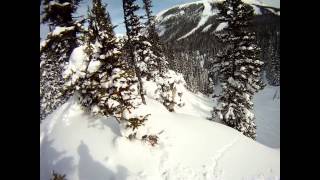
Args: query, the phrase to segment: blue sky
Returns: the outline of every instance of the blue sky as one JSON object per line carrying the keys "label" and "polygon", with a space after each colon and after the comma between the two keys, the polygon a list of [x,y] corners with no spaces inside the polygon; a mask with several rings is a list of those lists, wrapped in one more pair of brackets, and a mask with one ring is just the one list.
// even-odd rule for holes
{"label": "blue sky", "polygon": [[[113,25],[118,25],[118,27],[114,31],[118,34],[125,34],[125,30],[123,22],[122,0],[101,0],[108,5],[107,8],[111,16],[111,18]],[[162,10],[166,9],[178,4],[181,4],[196,1],[194,0],[153,0],[153,5],[154,7],[152,9],[154,13],[155,14],[161,11]],[[92,4],[91,3],[91,0],[83,0],[81,3],[79,8],[77,12],[78,15],[82,15],[86,14],[88,5]],[[41,38],[45,38],[46,35],[48,31],[47,27],[43,25],[40,25],[40,34]],[[141,4],[142,6],[142,0],[137,0],[140,6]]]}
{"label": "blue sky", "polygon": [[[124,34],[125,30],[123,22],[122,0],[104,0],[102,1],[108,4],[107,9],[109,11],[113,25],[118,25],[118,26],[115,30],[117,34]],[[183,4],[183,3],[195,1],[196,0],[153,0],[153,7],[152,9],[154,13],[155,14],[161,11],[162,10],[166,9],[178,4]],[[81,4],[86,4],[79,9],[79,10],[82,14],[82,12],[86,12],[88,2],[92,2],[90,1],[86,0]],[[142,6],[142,0],[137,0],[137,4],[138,2],[141,8]],[[144,13],[141,10],[140,13]]]}
{"label": "blue sky", "polygon": [[[125,30],[123,22],[123,21],[122,0],[102,0],[103,2],[108,4],[107,9],[109,11],[113,25],[118,25],[118,27],[114,30],[118,34],[125,34]],[[198,0],[153,0],[153,10],[154,14],[156,14],[161,11],[169,8],[175,5],[191,2],[196,1]],[[88,5],[90,5],[92,1],[88,0],[83,0],[79,8],[77,13],[78,15],[82,15],[86,14]],[[264,0],[262,1],[266,3],[276,7],[280,7],[280,0]],[[40,29],[40,34],[41,38],[45,38],[46,35],[48,31],[47,27],[41,24]],[[142,5],[142,0],[138,0],[136,1],[140,4],[138,5]],[[142,12],[141,10],[140,13]]]}

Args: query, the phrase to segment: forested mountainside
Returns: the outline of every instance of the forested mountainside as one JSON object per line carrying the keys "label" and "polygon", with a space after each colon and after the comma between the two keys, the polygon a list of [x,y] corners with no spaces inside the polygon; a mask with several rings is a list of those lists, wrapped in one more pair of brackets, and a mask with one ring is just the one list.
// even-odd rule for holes
{"label": "forested mountainside", "polygon": [[[176,6],[158,13],[157,18],[157,30],[166,48],[169,64],[173,70],[177,71],[183,74],[191,90],[195,92],[198,91],[209,95],[211,89],[207,79],[212,79],[214,85],[217,83],[217,73],[211,70],[212,64],[218,51],[224,50],[224,44],[220,42],[214,34],[217,31],[223,30],[225,24],[221,23],[217,20],[219,12],[217,6],[220,2],[210,1],[197,1],[197,2]],[[253,20],[252,25],[248,28],[257,35],[257,42],[261,49],[261,60],[265,63],[264,67],[267,80],[270,85],[276,86],[280,85],[280,9],[278,8],[255,4],[249,4],[255,9],[255,16]]]}

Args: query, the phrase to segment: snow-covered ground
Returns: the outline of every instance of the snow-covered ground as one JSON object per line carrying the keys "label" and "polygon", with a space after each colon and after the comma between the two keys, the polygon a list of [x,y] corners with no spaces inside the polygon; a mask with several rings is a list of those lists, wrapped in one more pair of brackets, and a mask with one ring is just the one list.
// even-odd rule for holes
{"label": "snow-covered ground", "polygon": [[[113,118],[94,118],[82,111],[74,97],[45,119],[40,127],[40,146],[41,180],[50,180],[50,172],[53,170],[62,174],[66,174],[68,180],[173,180],[181,179],[186,180],[250,180],[257,179],[274,180],[280,178],[280,151],[263,145],[244,136],[237,131],[224,125],[205,119],[210,116],[213,104],[209,98],[200,94],[194,94],[186,90],[183,95],[186,105],[175,112],[169,113],[162,104],[147,96],[147,106],[141,106],[136,112],[152,113],[143,130],[149,134],[159,134],[159,144],[153,147],[147,143],[138,140],[130,141],[122,136],[123,130]],[[254,99],[257,105],[256,109],[258,129],[258,140],[267,144],[277,145],[276,141],[268,139],[278,137],[273,133],[278,131],[273,129],[279,121],[276,117],[278,100],[273,101],[274,87],[267,87]],[[275,117],[274,121],[265,121]],[[271,117],[269,113],[274,113]]]}
{"label": "snow-covered ground", "polygon": [[280,148],[280,86],[276,87],[272,86],[266,86],[263,90],[259,92],[255,95],[253,100],[254,104],[254,109],[256,117],[257,131],[257,141],[268,146],[275,148]]}

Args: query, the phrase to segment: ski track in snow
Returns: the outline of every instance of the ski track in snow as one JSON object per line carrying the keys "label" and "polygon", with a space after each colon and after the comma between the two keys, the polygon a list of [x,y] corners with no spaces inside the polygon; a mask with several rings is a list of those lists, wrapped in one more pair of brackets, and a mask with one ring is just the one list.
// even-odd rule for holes
{"label": "ski track in snow", "polygon": [[[173,168],[169,166],[169,162],[168,161],[170,156],[169,151],[168,151],[164,149],[160,159],[159,168],[159,172],[164,180],[184,179],[197,180],[223,180],[223,169],[219,167],[220,160],[224,157],[224,156],[238,141],[240,137],[238,134],[236,137],[227,144],[218,150],[216,151],[215,155],[211,158],[209,163],[205,164],[202,165],[202,168],[198,169],[193,169],[195,168],[179,165],[178,165],[174,167]],[[185,174],[189,176],[184,177],[180,176]]]}
{"label": "ski track in snow", "polygon": [[218,164],[220,160],[228,150],[230,150],[234,144],[238,141],[239,137],[240,136],[236,136],[236,138],[235,138],[228,144],[227,144],[219,150],[218,150],[216,154],[213,158],[214,162],[213,166],[214,172],[213,170],[215,177],[217,177],[221,176],[222,172],[221,170],[219,173],[218,165],[220,164]]}

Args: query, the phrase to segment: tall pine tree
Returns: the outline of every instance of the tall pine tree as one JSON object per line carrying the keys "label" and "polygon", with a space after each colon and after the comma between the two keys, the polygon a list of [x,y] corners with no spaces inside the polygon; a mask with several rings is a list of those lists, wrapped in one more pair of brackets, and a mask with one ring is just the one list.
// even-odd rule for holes
{"label": "tall pine tree", "polygon": [[158,67],[157,60],[157,55],[153,51],[153,45],[149,41],[147,36],[142,34],[143,25],[140,23],[140,19],[136,13],[138,9],[139,11],[139,6],[135,2],[135,0],[123,0],[124,22],[125,22],[127,37],[126,49],[129,51],[128,53],[135,70],[139,83],[139,89],[142,100],[144,104],[146,104],[144,95],[145,95],[143,87],[143,78],[146,78],[148,80],[154,79],[157,72]]}
{"label": "tall pine tree", "polygon": [[250,21],[253,16],[253,8],[249,5],[245,4],[240,0],[226,0],[219,5],[220,15],[219,20],[228,24],[227,28],[216,34],[219,39],[227,44],[225,51],[218,54],[218,64],[220,68],[220,79],[222,86],[222,93],[218,100],[218,104],[216,108],[214,108],[213,115],[214,119],[216,117],[227,125],[236,129],[252,139],[256,139],[256,126],[254,120],[252,97],[256,92],[264,87],[264,85],[261,79],[261,70],[263,62],[258,59],[259,55],[259,48],[257,47],[255,34],[248,32],[246,28],[250,25]]}
{"label": "tall pine tree", "polygon": [[161,42],[155,26],[155,19],[152,13],[152,0],[143,0],[145,10],[147,18],[146,24],[147,34],[147,38],[151,45],[152,56],[150,57],[154,63],[153,69],[148,69],[154,72],[153,75],[152,80],[156,83],[158,87],[156,91],[156,95],[163,104],[169,111],[174,111],[175,104],[182,105],[182,103],[177,100],[179,95],[181,101],[182,94],[177,95],[177,83],[183,83],[178,80],[178,76],[172,71],[169,72],[167,58],[164,53],[163,45]]}
{"label": "tall pine tree", "polygon": [[134,66],[135,72],[139,82],[139,93],[141,97],[143,103],[146,104],[143,87],[142,76],[142,72],[138,65],[137,52],[136,52],[138,48],[140,40],[141,34],[140,34],[142,26],[141,25],[139,21],[139,17],[134,13],[139,9],[139,6],[135,4],[135,0],[123,0],[124,24],[125,23],[127,38],[126,47],[129,51],[128,54],[129,52],[130,63]]}
{"label": "tall pine tree", "polygon": [[42,23],[47,23],[52,31],[48,33],[46,40],[40,44],[40,115],[40,120],[44,119],[45,117],[68,99],[69,94],[62,95],[61,92],[64,82],[62,75],[65,66],[68,61],[72,51],[77,45],[77,33],[81,31],[82,26],[81,21],[74,21],[72,15],[76,10],[80,0],[62,0],[58,1],[50,0],[44,0],[44,7]]}
{"label": "tall pine tree", "polygon": [[152,46],[151,48],[154,54],[156,59],[155,60],[157,68],[157,69],[159,72],[160,76],[166,73],[167,69],[168,70],[166,58],[164,55],[164,54],[163,46],[161,42],[158,34],[156,30],[155,24],[155,18],[152,13],[152,1],[150,0],[143,0],[144,4],[144,8],[146,13],[147,19],[146,25],[148,34],[148,39],[150,42]]}

